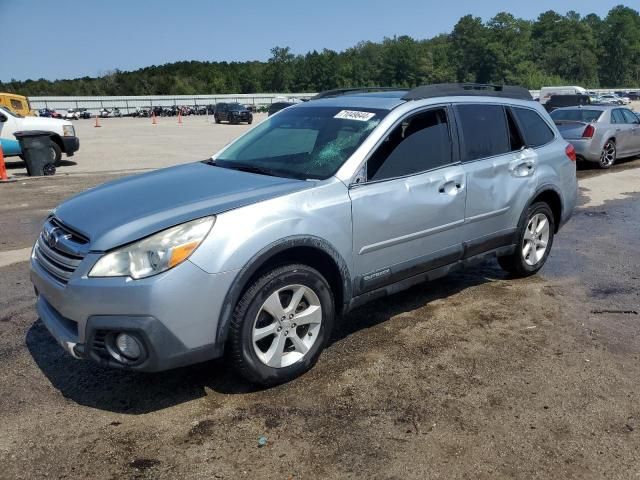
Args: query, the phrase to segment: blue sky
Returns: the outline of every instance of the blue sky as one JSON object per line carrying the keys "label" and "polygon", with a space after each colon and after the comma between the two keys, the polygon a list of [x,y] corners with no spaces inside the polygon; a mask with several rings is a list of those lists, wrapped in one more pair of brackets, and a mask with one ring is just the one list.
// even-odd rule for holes
{"label": "blue sky", "polygon": [[113,69],[130,70],[145,66],[183,60],[267,60],[273,46],[290,46],[295,54],[323,48],[342,50],[364,40],[380,41],[384,36],[409,35],[415,38],[427,38],[450,30],[460,17],[470,13],[486,20],[502,10],[523,18],[534,19],[542,12],[553,9],[562,13],[572,9],[582,14],[595,13],[603,16],[615,5],[622,3],[632,7],[637,0],[538,0],[534,1],[472,0],[429,1],[425,0],[316,0],[312,2],[287,0],[220,0],[0,0],[0,23],[2,54],[0,65],[0,81],[41,77],[51,79],[99,75]]}

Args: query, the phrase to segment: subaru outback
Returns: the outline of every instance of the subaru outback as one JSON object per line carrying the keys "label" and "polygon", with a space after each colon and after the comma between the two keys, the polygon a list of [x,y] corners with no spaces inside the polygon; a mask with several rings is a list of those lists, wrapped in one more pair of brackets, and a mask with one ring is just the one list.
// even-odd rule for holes
{"label": "subaru outback", "polygon": [[156,371],[200,362],[227,354],[241,375],[253,383],[271,385],[291,380],[313,367],[328,340],[337,317],[348,322],[347,312],[363,303],[438,277],[491,256],[514,278],[535,274],[546,262],[556,233],[572,214],[577,193],[574,148],[563,139],[542,106],[532,101],[529,91],[516,87],[448,83],[404,90],[363,89],[326,92],[311,101],[284,109],[253,128],[209,159],[113,181],[73,197],[52,211],[33,249],[30,268],[40,317],[51,333],[71,356],[122,369]]}

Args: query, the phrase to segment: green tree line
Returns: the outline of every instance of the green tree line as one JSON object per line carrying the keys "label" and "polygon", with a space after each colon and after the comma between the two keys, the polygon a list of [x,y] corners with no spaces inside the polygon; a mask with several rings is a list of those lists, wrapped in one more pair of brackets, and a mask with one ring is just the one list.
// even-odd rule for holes
{"label": "green tree line", "polygon": [[534,21],[524,20],[503,11],[487,21],[468,15],[461,18],[450,33],[427,39],[415,39],[405,35],[385,39],[381,42],[365,41],[340,52],[327,49],[295,55],[289,47],[274,47],[269,61],[225,62],[183,61],[126,72],[117,70],[96,78],[86,77],[69,80],[50,81],[43,79],[0,83],[0,90],[33,96],[46,95],[176,95],[273,92],[313,92],[342,87],[361,86],[387,86],[410,87],[422,84],[445,82],[473,82],[523,85],[531,89],[554,84],[575,84],[590,87],[640,87],[640,16],[637,10],[621,5],[614,8],[603,18],[593,14],[584,16],[572,11],[563,16],[551,10],[543,13]]}

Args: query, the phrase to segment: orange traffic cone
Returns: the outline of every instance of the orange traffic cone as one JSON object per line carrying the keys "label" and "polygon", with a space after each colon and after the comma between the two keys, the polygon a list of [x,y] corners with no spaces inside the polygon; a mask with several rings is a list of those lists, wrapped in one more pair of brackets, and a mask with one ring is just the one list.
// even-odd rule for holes
{"label": "orange traffic cone", "polygon": [[5,182],[11,182],[15,180],[9,178],[7,172],[4,160],[4,157],[2,148],[2,144],[0,142],[0,183]]}
{"label": "orange traffic cone", "polygon": [[152,125],[156,125],[157,123],[155,112],[152,112]]}
{"label": "orange traffic cone", "polygon": [[99,115],[100,114],[96,113],[95,122],[94,128],[95,126],[95,128],[100,127],[102,126],[99,123]]}
{"label": "orange traffic cone", "polygon": [[182,123],[182,116],[181,111],[178,111],[178,124],[181,125],[182,125],[183,121]]}

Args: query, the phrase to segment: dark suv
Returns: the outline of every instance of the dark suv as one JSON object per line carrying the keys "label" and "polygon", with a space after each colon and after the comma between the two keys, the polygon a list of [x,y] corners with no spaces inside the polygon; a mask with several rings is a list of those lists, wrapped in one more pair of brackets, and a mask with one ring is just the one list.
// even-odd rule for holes
{"label": "dark suv", "polygon": [[245,122],[250,125],[253,120],[253,115],[246,107],[238,103],[218,103],[215,108],[214,117],[216,123],[220,123],[225,120],[231,124]]}
{"label": "dark suv", "polygon": [[552,95],[544,107],[549,113],[559,108],[570,107],[582,105],[591,105],[591,98],[587,95],[576,94],[578,95]]}

